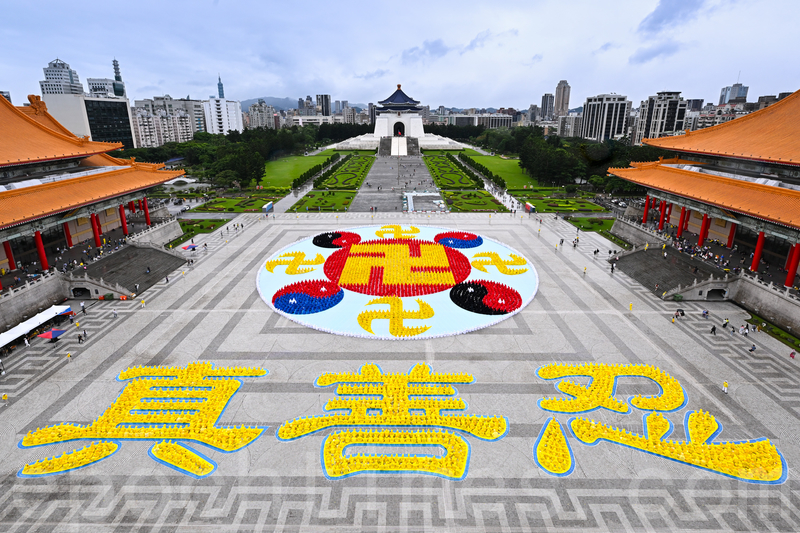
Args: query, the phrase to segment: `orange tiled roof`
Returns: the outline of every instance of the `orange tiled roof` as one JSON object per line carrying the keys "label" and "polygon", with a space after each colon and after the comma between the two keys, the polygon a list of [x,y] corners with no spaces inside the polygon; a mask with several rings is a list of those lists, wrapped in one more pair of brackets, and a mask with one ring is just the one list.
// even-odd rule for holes
{"label": "orange tiled roof", "polygon": [[77,137],[69,132],[47,113],[44,103],[34,98],[30,110],[22,111],[4,98],[0,98],[0,167],[36,162],[86,156],[102,153],[121,147],[122,143],[107,143],[88,141]]}
{"label": "orange tiled roof", "polygon": [[158,185],[184,174],[183,170],[173,171],[158,171],[155,164],[142,164],[136,163],[132,167],[81,177],[62,180],[24,188],[0,192],[0,229],[74,209],[128,193],[139,191]]}
{"label": "orange tiled roof", "polygon": [[800,90],[791,95],[763,109],[719,125],[678,136],[643,140],[645,144],[679,152],[703,154],[800,166]]}
{"label": "orange tiled roof", "polygon": [[610,168],[609,173],[642,186],[674,194],[682,197],[696,200],[729,211],[748,215],[760,219],[800,229],[800,191],[781,188],[660,165],[657,161],[648,165],[641,165],[635,168]]}

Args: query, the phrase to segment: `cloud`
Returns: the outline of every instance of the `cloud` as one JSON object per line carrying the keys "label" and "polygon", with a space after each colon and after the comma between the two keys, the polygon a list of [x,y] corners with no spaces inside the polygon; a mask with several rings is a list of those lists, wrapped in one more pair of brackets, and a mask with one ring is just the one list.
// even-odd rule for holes
{"label": "cloud", "polygon": [[161,87],[158,85],[147,85],[142,87],[138,87],[136,90],[140,92],[147,93],[152,93],[161,91]]}
{"label": "cloud", "polygon": [[673,55],[685,47],[683,44],[673,41],[667,41],[647,47],[639,48],[629,59],[629,64],[643,64],[660,57],[665,58]]}
{"label": "cloud", "polygon": [[471,40],[469,44],[462,49],[460,53],[463,54],[467,52],[481,47],[485,44],[487,40],[491,39],[492,35],[491,31],[487,29],[488,30],[479,33],[476,37]]}
{"label": "cloud", "polygon": [[698,11],[704,7],[706,0],[660,0],[655,9],[640,22],[638,29],[639,32],[645,34],[655,34],[672,27],[674,22],[682,24],[694,18]]}
{"label": "cloud", "polygon": [[619,48],[621,46],[610,41],[605,43],[595,50],[593,53],[594,54],[602,53],[615,48]]}
{"label": "cloud", "polygon": [[379,69],[374,71],[361,74],[357,74],[353,76],[358,79],[369,80],[383,77],[391,71],[384,69]]}
{"label": "cloud", "polygon": [[535,54],[530,60],[527,64],[528,65],[532,65],[538,63],[540,63],[543,59],[543,55],[541,54]]}
{"label": "cloud", "polygon": [[403,51],[401,55],[401,59],[404,64],[409,64],[419,62],[428,59],[437,59],[447,54],[452,48],[447,46],[441,38],[434,40],[424,40],[422,47],[414,47]]}

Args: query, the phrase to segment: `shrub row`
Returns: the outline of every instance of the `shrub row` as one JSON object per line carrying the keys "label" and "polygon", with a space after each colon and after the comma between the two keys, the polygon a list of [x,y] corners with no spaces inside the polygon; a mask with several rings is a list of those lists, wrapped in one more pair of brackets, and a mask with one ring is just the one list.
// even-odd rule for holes
{"label": "shrub row", "polygon": [[506,189],[506,182],[500,175],[495,174],[482,164],[476,162],[468,155],[461,153],[458,157],[463,161],[464,161],[477,170],[496,185],[502,189]]}
{"label": "shrub row", "polygon": [[323,164],[319,164],[309,169],[305,172],[299,177],[294,179],[292,183],[292,188],[297,188],[303,185],[310,179],[317,174],[321,172],[324,167],[330,165],[338,160],[341,156],[337,153],[335,153],[326,160]]}
{"label": "shrub row", "polygon": [[483,189],[483,183],[480,177],[475,174],[472,170],[461,163],[452,155],[452,154],[448,153],[446,155],[447,158],[453,165],[474,182],[476,188]]}
{"label": "shrub row", "polygon": [[[313,184],[314,188],[321,188],[324,183],[328,179],[343,165],[350,159],[354,156],[351,154],[349,154],[342,159],[343,160],[337,162],[326,171],[322,175],[315,179]],[[336,158],[339,159],[339,154],[335,154]]]}

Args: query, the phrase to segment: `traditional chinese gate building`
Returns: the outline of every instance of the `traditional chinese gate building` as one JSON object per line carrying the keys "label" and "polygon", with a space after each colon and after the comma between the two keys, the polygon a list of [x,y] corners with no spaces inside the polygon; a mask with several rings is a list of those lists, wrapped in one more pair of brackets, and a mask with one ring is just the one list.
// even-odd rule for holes
{"label": "traditional chinese gate building", "polygon": [[678,136],[643,140],[646,144],[677,152],[678,158],[644,163],[633,163],[631,168],[611,168],[609,173],[647,188],[647,193],[642,222],[655,221],[661,231],[667,223],[676,226],[679,239],[687,229],[698,235],[698,246],[711,238],[730,248],[737,245],[740,250],[752,250],[753,256],[747,267],[757,273],[763,260],[787,270],[785,286],[794,286],[800,260],[800,90],[786,98],[764,109],[727,123]]}
{"label": "traditional chinese gate building", "polygon": [[16,107],[4,98],[0,98],[0,243],[0,268],[10,272],[19,268],[20,255],[37,262],[37,268],[46,271],[50,268],[57,248],[66,248],[85,241],[96,247],[102,246],[102,233],[121,227],[124,235],[128,235],[127,213],[142,212],[149,227],[151,220],[146,194],[147,190],[183,174],[182,170],[164,171],[161,164],[146,164],[112,157],[107,153],[122,147],[121,143],[94,142],[86,138],[78,138],[54,119],[38,96],[29,96],[30,106]]}

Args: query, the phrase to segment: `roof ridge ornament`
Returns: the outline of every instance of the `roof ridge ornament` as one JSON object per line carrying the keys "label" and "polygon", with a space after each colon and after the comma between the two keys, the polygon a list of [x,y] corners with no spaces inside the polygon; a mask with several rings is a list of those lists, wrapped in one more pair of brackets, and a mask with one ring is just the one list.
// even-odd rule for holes
{"label": "roof ridge ornament", "polygon": [[45,102],[40,99],[42,98],[38,95],[32,95],[32,94],[27,97],[31,107],[36,115],[39,115],[47,112],[47,107]]}

